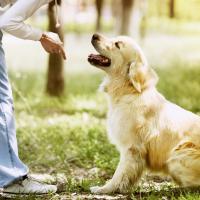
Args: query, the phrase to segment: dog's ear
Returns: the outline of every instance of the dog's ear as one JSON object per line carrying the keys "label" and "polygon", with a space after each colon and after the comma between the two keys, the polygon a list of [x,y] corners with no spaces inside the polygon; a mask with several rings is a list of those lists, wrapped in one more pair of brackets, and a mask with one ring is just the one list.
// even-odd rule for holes
{"label": "dog's ear", "polygon": [[153,69],[149,68],[148,66],[143,63],[139,61],[138,63],[137,61],[130,64],[129,72],[129,76],[130,80],[137,92],[141,93],[142,91],[142,89],[152,86],[155,86],[158,80],[158,78],[156,74]]}

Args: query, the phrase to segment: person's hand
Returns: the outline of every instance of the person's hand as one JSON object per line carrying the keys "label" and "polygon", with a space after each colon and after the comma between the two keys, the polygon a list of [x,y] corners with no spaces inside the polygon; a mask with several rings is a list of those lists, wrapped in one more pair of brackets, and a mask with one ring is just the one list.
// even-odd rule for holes
{"label": "person's hand", "polygon": [[60,40],[57,34],[53,33],[44,33],[41,38],[40,40],[41,44],[45,50],[49,53],[53,53],[60,54],[63,58],[64,59],[66,60],[66,55],[63,47],[63,43]]}

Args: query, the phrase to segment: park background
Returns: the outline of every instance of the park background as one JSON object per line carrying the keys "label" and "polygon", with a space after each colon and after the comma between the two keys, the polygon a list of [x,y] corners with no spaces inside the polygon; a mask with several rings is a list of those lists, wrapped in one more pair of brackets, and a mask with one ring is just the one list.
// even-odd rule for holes
{"label": "park background", "polygon": [[[90,42],[93,32],[99,32],[111,37],[121,34],[130,35],[140,44],[146,55],[151,66],[155,69],[159,76],[158,90],[165,95],[167,99],[195,113],[200,113],[200,12],[200,0],[83,0],[62,0],[61,13],[62,25],[60,30],[56,30],[64,37],[65,47],[67,54],[67,61],[63,62],[57,55],[50,56],[46,54],[38,42],[20,40],[5,33],[3,41],[13,94],[15,101],[15,108],[17,127],[17,133],[20,157],[30,168],[30,172],[52,174],[60,183],[60,195],[44,197],[42,199],[70,199],[74,198],[87,199],[97,198],[89,194],[89,187],[97,184],[101,184],[111,177],[116,167],[119,157],[115,147],[110,144],[106,135],[106,117],[107,105],[105,94],[98,92],[98,87],[104,77],[104,73],[88,64],[87,58],[94,50]],[[199,191],[188,191],[176,190],[175,186],[166,179],[162,181],[158,178],[148,176],[142,180],[143,186],[133,189],[126,196],[97,197],[101,199],[110,199],[115,198],[130,199],[199,199]],[[45,31],[54,27],[48,25],[50,20],[55,26],[52,16],[55,12],[53,5],[43,7],[26,22]],[[29,199],[41,199],[41,197],[25,197]],[[102,17],[98,20],[98,10]]]}

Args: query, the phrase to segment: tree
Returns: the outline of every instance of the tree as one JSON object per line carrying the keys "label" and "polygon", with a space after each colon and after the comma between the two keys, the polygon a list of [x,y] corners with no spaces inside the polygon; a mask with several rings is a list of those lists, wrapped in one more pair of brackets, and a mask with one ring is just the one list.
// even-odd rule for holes
{"label": "tree", "polygon": [[175,0],[169,0],[169,16],[170,18],[174,18],[175,16]]}
{"label": "tree", "polygon": [[[113,13],[116,23],[118,31],[118,34],[127,35],[129,34],[129,29],[131,20],[131,16],[133,7],[135,0],[112,0],[111,3]],[[96,9],[97,13],[96,30],[96,31],[100,31],[101,29],[101,20],[103,5],[105,1],[103,0],[95,0]]]}
{"label": "tree", "polygon": [[122,17],[120,29],[120,34],[124,35],[128,35],[129,33],[129,29],[131,20],[131,16],[134,3],[134,0],[121,0],[122,6]]}
{"label": "tree", "polygon": [[[64,65],[63,60],[61,56],[57,54],[51,54],[49,55],[48,68],[47,81],[46,90],[49,95],[54,96],[60,96],[63,94],[64,90]],[[55,5],[55,4],[54,0],[53,2],[49,3],[48,8],[48,12],[49,24],[48,29],[50,32],[54,32],[58,34],[62,42],[64,42],[64,35],[63,31],[62,26],[58,27],[56,27]],[[60,0],[58,0],[58,5],[61,6],[62,1]]]}
{"label": "tree", "polygon": [[141,40],[143,40],[145,38],[147,26],[147,10],[148,4],[147,0],[140,0],[140,4],[139,8],[140,8],[141,17],[139,27],[139,31]]}
{"label": "tree", "polygon": [[101,29],[101,19],[103,6],[104,0],[96,0],[95,2],[97,13],[96,27],[96,31],[100,31]]}

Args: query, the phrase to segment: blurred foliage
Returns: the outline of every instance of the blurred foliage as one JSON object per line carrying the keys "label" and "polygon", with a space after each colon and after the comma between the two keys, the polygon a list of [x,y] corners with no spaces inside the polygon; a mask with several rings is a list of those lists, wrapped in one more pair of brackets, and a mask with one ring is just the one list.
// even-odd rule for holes
{"label": "blurred foliage", "polygon": [[[176,18],[180,20],[187,21],[199,21],[200,19],[200,11],[199,13],[200,7],[200,1],[198,0],[175,0],[175,10]],[[169,13],[169,0],[149,0],[148,3],[148,16],[151,17],[159,17],[157,18],[163,17],[167,17],[168,19]]]}

